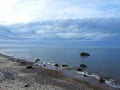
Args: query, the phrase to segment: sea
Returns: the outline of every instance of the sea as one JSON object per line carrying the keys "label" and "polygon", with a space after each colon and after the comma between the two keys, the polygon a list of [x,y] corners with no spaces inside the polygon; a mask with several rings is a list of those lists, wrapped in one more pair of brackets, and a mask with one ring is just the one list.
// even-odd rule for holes
{"label": "sea", "polygon": [[[33,62],[38,58],[43,61],[46,62],[52,63],[65,64],[69,65],[71,67],[79,67],[81,63],[87,65],[87,72],[97,75],[107,77],[105,78],[109,79],[109,83],[107,80],[107,84],[116,88],[120,88],[120,48],[66,48],[42,47],[28,47],[30,48],[25,47],[21,47],[11,48],[12,47],[6,48],[0,48],[0,51],[8,55],[14,56],[15,57],[25,59]],[[82,52],[86,52],[90,54],[90,56],[84,57],[80,56],[81,51]],[[117,83],[114,82],[116,81]]]}

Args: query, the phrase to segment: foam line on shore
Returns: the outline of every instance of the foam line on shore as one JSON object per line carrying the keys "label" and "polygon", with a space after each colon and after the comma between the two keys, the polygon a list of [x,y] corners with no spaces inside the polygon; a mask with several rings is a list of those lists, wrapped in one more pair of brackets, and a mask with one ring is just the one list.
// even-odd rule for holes
{"label": "foam line on shore", "polygon": [[110,79],[111,80],[106,80],[105,83],[110,86],[116,88],[120,89],[120,84],[116,84],[114,80]]}
{"label": "foam line on shore", "polygon": [[[120,84],[116,84],[114,80],[112,79],[108,80],[105,80],[105,84],[106,84],[111,87],[115,88],[120,89]],[[93,77],[99,80],[100,78],[101,77],[97,74],[91,73],[93,74],[88,74],[88,72],[84,71],[80,72],[77,72],[78,74],[85,75],[92,77]]]}

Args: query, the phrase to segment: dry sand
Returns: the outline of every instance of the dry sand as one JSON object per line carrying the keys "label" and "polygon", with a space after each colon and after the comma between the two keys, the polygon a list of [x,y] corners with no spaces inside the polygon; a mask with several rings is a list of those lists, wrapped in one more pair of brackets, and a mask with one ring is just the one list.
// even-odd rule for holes
{"label": "dry sand", "polygon": [[[39,66],[34,66],[32,62],[30,62],[18,59],[1,54],[0,55],[0,90],[115,90],[107,87],[100,87],[99,85],[97,86],[93,84],[90,84],[90,82],[88,82],[72,77],[64,75],[62,72],[56,70],[46,69]],[[27,66],[29,65],[33,66],[33,68],[27,69],[26,66]]]}

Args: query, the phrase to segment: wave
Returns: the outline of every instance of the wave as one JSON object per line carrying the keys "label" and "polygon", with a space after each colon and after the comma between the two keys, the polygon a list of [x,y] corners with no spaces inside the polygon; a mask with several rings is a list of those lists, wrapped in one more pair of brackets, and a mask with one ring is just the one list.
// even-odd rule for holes
{"label": "wave", "polygon": [[[111,79],[109,80],[105,79],[105,83],[109,86],[115,88],[120,89],[120,84],[119,83],[115,83],[115,80]],[[100,75],[94,73],[90,74],[89,75],[87,71],[83,71],[81,72],[77,72],[77,73],[82,75],[86,75],[90,77],[93,77],[99,80],[100,79]]]}
{"label": "wave", "polygon": [[76,72],[82,75],[85,75],[91,77],[93,77],[97,79],[100,79],[100,76],[97,74],[91,73],[93,74],[89,74],[87,73],[89,72],[85,71],[80,72],[78,71]]}
{"label": "wave", "polygon": [[106,80],[105,83],[110,86],[116,88],[120,89],[118,88],[120,88],[120,84],[116,84],[114,80],[112,79],[108,80]]}

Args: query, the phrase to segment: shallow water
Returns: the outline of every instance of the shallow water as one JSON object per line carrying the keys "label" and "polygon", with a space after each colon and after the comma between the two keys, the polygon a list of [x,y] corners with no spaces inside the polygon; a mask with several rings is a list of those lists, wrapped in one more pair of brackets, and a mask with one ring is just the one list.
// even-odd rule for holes
{"label": "shallow water", "polygon": [[[120,48],[111,48],[107,49],[103,48],[99,49],[95,48],[94,49],[86,48],[88,49],[80,48],[35,48],[31,47],[33,48],[2,48],[0,51],[1,51],[7,54],[22,58],[33,61],[35,61],[36,58],[40,58],[42,60],[55,63],[63,64],[67,64],[73,67],[76,67],[80,65],[81,64],[86,64],[88,67],[87,71],[95,73],[101,75],[105,77],[111,77],[117,80],[120,80]],[[90,53],[90,56],[88,57],[82,57],[80,56],[80,52],[84,52],[82,51]]]}

